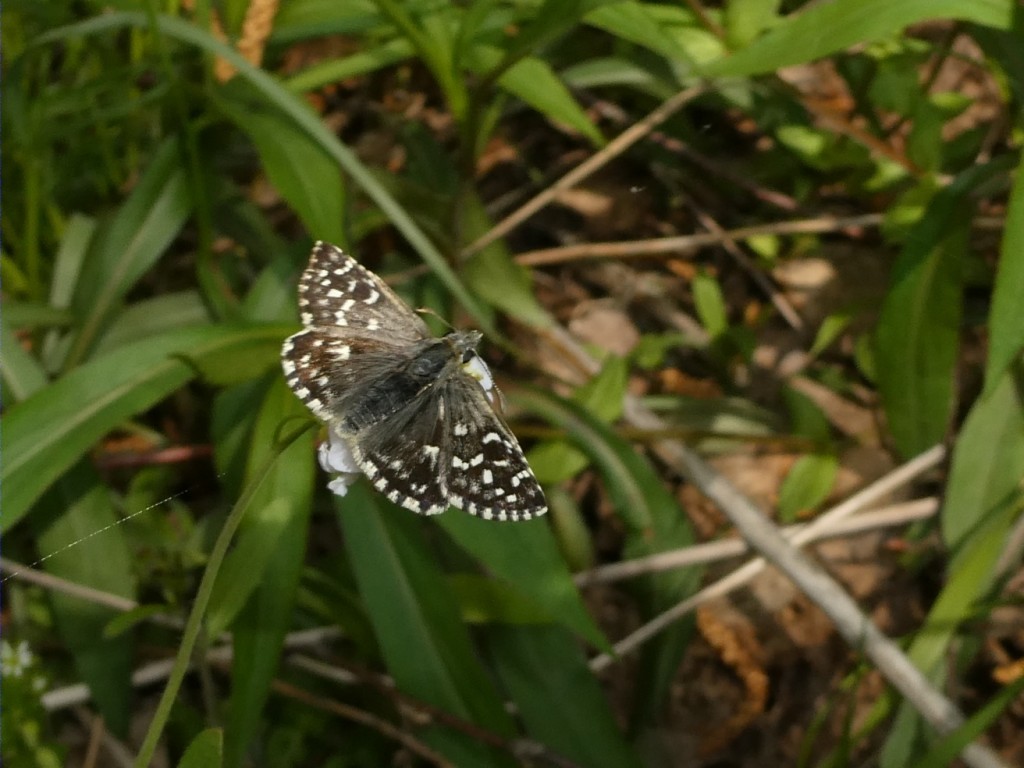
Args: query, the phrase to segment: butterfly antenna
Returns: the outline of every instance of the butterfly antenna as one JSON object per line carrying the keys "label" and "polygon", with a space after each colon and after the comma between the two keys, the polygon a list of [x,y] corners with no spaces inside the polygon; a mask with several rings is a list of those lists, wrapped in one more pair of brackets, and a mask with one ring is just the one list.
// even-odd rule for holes
{"label": "butterfly antenna", "polygon": [[434,310],[428,307],[422,307],[415,310],[418,313],[422,315],[431,315],[438,319],[442,324],[454,332],[455,328],[447,320]]}

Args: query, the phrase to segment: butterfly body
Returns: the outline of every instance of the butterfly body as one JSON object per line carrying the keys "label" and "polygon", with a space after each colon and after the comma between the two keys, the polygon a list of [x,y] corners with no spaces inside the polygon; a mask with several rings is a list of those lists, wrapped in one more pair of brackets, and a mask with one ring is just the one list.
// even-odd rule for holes
{"label": "butterfly body", "polygon": [[545,498],[516,440],[495,410],[482,382],[490,376],[475,350],[482,336],[477,331],[455,331],[439,339],[432,336],[425,324],[382,280],[333,245],[317,243],[299,285],[299,306],[304,329],[284,342],[281,361],[289,385],[306,406],[346,442],[357,465],[375,487],[393,501],[420,514],[437,514],[452,505],[489,519],[526,520],[546,512]]}

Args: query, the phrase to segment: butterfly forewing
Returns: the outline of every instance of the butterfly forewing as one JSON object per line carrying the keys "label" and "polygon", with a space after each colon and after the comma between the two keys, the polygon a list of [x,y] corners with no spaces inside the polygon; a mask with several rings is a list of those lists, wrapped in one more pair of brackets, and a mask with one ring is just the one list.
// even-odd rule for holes
{"label": "butterfly forewing", "polygon": [[331,328],[336,335],[371,334],[396,342],[416,340],[429,337],[430,333],[422,319],[406,305],[382,280],[340,249],[328,243],[318,242],[314,247],[308,264],[300,279],[298,289],[298,302],[302,323],[307,328]]}

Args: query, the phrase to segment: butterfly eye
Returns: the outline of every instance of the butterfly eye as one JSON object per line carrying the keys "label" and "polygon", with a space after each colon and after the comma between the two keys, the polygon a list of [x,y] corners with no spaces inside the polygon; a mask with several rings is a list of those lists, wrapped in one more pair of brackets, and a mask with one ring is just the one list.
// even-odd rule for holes
{"label": "butterfly eye", "polygon": [[421,357],[414,360],[410,365],[408,370],[410,374],[416,377],[425,377],[431,375],[434,371],[436,367],[433,361],[427,357]]}

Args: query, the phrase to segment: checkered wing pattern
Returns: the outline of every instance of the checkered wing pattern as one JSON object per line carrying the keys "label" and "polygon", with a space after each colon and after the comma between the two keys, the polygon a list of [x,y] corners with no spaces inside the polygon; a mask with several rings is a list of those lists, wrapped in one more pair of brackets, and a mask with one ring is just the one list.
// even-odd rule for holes
{"label": "checkered wing pattern", "polygon": [[494,410],[479,382],[461,370],[460,375],[453,377],[446,388],[439,417],[445,431],[443,440],[444,488],[449,503],[472,514],[488,519],[519,521],[543,515],[547,510],[545,497],[515,437]]}
{"label": "checkered wing pattern", "polygon": [[545,498],[514,436],[493,409],[480,374],[471,372],[478,332],[455,332],[442,339],[432,339],[424,322],[377,277],[333,245],[317,243],[299,285],[299,307],[305,329],[284,341],[282,363],[288,384],[308,408],[346,442],[354,460],[375,488],[394,502],[422,515],[438,514],[452,505],[489,520],[526,520],[547,512]]}
{"label": "checkered wing pattern", "polygon": [[410,342],[430,337],[429,329],[418,315],[414,312],[378,277],[336,246],[318,241],[313,249],[309,262],[300,279],[298,288],[300,317],[304,327],[329,329],[332,334],[342,336],[359,335],[388,340],[393,343]]}

